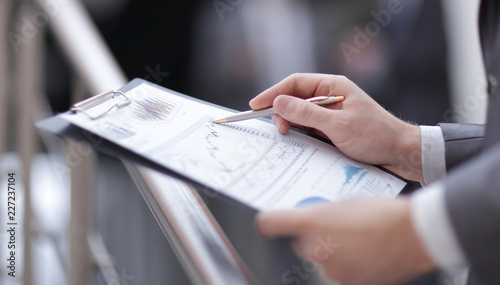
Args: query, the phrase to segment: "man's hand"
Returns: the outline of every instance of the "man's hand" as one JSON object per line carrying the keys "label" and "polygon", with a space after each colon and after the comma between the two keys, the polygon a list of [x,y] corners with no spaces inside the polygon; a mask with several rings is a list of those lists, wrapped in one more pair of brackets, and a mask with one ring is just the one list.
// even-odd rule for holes
{"label": "man's hand", "polygon": [[[421,156],[420,128],[402,121],[390,114],[350,80],[342,76],[317,74],[293,74],[250,101],[250,106],[255,110],[273,106],[279,115],[272,117],[281,134],[286,134],[292,124],[308,129],[331,140],[336,147],[348,156],[359,161],[382,166],[408,179],[423,182]],[[295,97],[308,98],[321,95],[328,96],[341,95],[345,96],[345,101],[325,107],[316,105]]]}
{"label": "man's hand", "polygon": [[322,273],[327,279],[338,281],[343,285],[356,284],[364,285],[391,284],[398,284],[434,270],[435,266],[421,244],[412,225],[409,208],[409,201],[405,199],[390,200],[378,199],[363,199],[347,200],[326,205],[299,209],[270,212],[260,214],[257,219],[257,227],[261,234],[268,237],[289,236],[294,237],[294,249],[299,256],[319,263]]}

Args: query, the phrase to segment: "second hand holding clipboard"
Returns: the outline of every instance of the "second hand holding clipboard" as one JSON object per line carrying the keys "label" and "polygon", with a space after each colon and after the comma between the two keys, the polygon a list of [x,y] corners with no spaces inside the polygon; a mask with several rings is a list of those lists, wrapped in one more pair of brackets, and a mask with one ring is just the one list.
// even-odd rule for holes
{"label": "second hand holding clipboard", "polygon": [[[275,109],[271,107],[272,108],[268,108],[260,110],[251,110],[242,112],[234,115],[212,121],[217,124],[233,122],[251,119],[261,117],[267,117],[273,115],[277,113]],[[345,97],[343,96],[318,96],[316,97],[309,98],[305,100],[318,105],[327,105],[344,101]]]}

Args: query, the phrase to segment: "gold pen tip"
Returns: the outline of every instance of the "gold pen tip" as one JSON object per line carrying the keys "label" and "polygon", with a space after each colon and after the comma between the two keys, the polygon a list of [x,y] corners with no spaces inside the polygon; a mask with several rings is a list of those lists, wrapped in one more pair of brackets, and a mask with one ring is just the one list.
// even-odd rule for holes
{"label": "gold pen tip", "polygon": [[335,96],[335,102],[341,102],[345,100],[345,96]]}
{"label": "gold pen tip", "polygon": [[226,118],[222,118],[222,119],[213,120],[213,123],[217,124],[226,123],[227,121],[227,119]]}

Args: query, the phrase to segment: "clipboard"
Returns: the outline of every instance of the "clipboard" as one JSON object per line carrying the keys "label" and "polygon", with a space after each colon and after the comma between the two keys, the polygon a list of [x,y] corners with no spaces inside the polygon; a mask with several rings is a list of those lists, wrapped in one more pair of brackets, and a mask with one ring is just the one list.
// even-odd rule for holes
{"label": "clipboard", "polygon": [[[112,156],[131,161],[155,170],[162,173],[189,183],[204,196],[204,192],[221,194],[223,195],[214,195],[219,199],[229,200],[238,204],[246,206],[255,210],[259,210],[259,208],[223,191],[204,180],[185,172],[179,170],[178,168],[167,166],[144,155],[136,152],[114,141],[104,138],[73,123],[65,119],[63,115],[76,114],[80,113],[92,120],[98,120],[108,116],[113,116],[114,110],[130,108],[133,100],[127,93],[141,86],[148,86],[160,92],[165,92],[179,98],[205,106],[211,107],[228,112],[235,112],[235,111],[176,92],[141,79],[135,79],[116,91],[109,91],[90,98],[74,105],[69,112],[50,118],[46,119],[37,123],[37,127],[54,134],[89,144],[96,150]],[[415,186],[391,173],[390,172],[389,176],[401,181],[401,189],[398,189],[398,193],[405,193]],[[353,169],[345,170],[353,173],[363,167],[353,167]],[[361,173],[355,173],[353,177],[362,181]],[[259,121],[269,123],[268,119],[257,119]],[[93,113],[89,112],[91,109]]]}
{"label": "clipboard", "polygon": [[[119,145],[103,138],[87,130],[81,128],[62,118],[60,114],[55,116],[44,119],[36,123],[36,127],[44,131],[58,136],[87,144],[97,151],[113,157],[129,161],[181,180],[191,185],[202,194],[208,190],[206,185],[169,169]],[[136,78],[118,90],[111,90],[84,100],[73,105],[65,114],[74,113],[83,113],[90,118],[94,120],[98,119],[109,113],[114,108],[121,108],[130,104],[131,100],[125,93],[143,84],[146,84],[173,94],[180,97],[211,106],[222,108],[226,110],[236,112],[235,110],[221,106],[195,98],[186,95],[158,85],[142,79]],[[110,102],[113,108],[108,107],[96,116],[86,112],[93,107]],[[242,204],[232,199],[223,195],[220,197],[228,201]],[[209,188],[208,191],[215,191]]]}
{"label": "clipboard", "polygon": [[[81,128],[64,119],[59,114],[42,120],[36,123],[36,127],[42,130],[60,137],[69,139],[87,144],[97,151],[113,157],[129,161],[181,180],[188,183],[198,191],[207,187],[195,180],[188,178],[144,157],[117,144],[103,138],[87,130]],[[118,90],[111,90],[84,100],[73,105],[65,114],[74,113],[82,113],[93,120],[99,119],[110,112],[113,108],[121,108],[130,104],[131,100],[125,93],[142,84],[146,84],[173,93],[178,96],[206,104],[216,106],[217,105],[200,100],[154,84],[148,81],[142,79],[136,78]],[[111,103],[111,107],[107,106],[97,115],[88,113],[88,110],[106,103]],[[224,108],[228,110],[232,110],[228,108]],[[231,198],[227,200],[233,201]]]}
{"label": "clipboard", "polygon": [[[62,137],[90,145],[99,152],[121,159],[128,170],[143,197],[191,280],[198,284],[207,284],[211,282],[220,283],[214,281],[224,277],[224,284],[259,284],[256,278],[263,278],[252,272],[230,242],[210,213],[202,214],[208,210],[204,204],[195,201],[201,197],[194,195],[186,195],[186,191],[191,192],[202,188],[192,184],[184,185],[166,176],[157,175],[154,171],[148,171],[148,175],[140,174],[140,167],[128,162],[133,162],[173,177],[172,173],[140,156],[74,125],[59,116],[55,116],[36,123],[39,128]],[[76,104],[66,113],[83,113],[94,106],[101,104],[109,103],[118,109],[130,104],[130,99],[124,94],[128,89],[138,85],[131,83],[117,91],[109,91]],[[252,219],[256,213],[246,211],[244,216],[248,219]],[[101,115],[96,117],[85,115],[95,120],[110,112],[110,107]],[[173,190],[177,193],[165,193],[164,189]],[[179,208],[184,211],[189,210],[188,214],[179,213]],[[193,230],[198,231],[197,235],[193,235]],[[138,80],[137,84],[142,84],[143,80]],[[225,199],[223,203],[228,203]],[[241,209],[241,204],[237,208]]]}
{"label": "clipboard", "polygon": [[[82,113],[89,117],[90,119],[94,120],[99,118],[105,115],[115,108],[121,108],[130,104],[131,104],[132,100],[123,92],[118,90],[118,91],[111,90],[87,99],[75,104],[71,107],[70,112],[77,113]],[[89,110],[110,101],[113,101],[111,105],[106,109],[103,110],[96,115],[89,114],[88,112]]]}

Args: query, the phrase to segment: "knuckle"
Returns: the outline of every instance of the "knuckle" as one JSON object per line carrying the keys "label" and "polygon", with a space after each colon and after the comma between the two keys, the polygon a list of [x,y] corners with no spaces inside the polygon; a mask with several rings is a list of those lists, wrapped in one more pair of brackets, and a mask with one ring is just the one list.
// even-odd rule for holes
{"label": "knuckle", "polygon": [[356,117],[353,114],[347,113],[342,117],[342,119],[336,121],[336,123],[343,126],[347,128],[350,128],[352,126],[353,122],[354,121]]}
{"label": "knuckle", "polygon": [[336,75],[336,81],[340,84],[344,84],[342,85],[353,87],[351,86],[355,85],[349,78],[343,75]]}
{"label": "knuckle", "polygon": [[298,107],[297,114],[300,119],[301,120],[305,122],[311,121],[310,120],[312,116],[312,107],[310,103],[302,102]]}
{"label": "knuckle", "polygon": [[336,75],[337,79],[340,81],[350,82],[350,80],[344,75]]}
{"label": "knuckle", "polygon": [[296,74],[291,74],[289,75],[282,80],[283,83],[288,83],[294,81],[295,77],[296,79]]}
{"label": "knuckle", "polygon": [[303,75],[302,73],[294,73],[290,75],[285,78],[284,81],[288,83],[294,83],[298,81]]}

